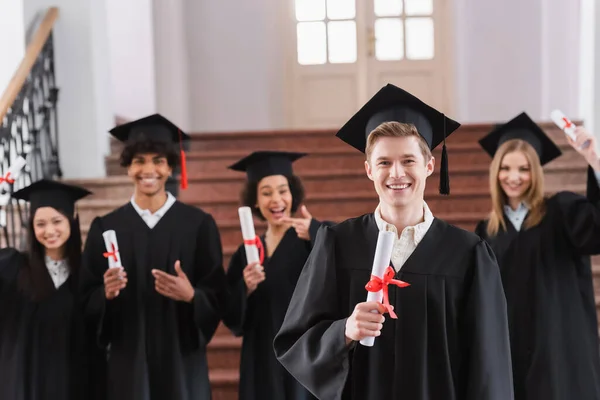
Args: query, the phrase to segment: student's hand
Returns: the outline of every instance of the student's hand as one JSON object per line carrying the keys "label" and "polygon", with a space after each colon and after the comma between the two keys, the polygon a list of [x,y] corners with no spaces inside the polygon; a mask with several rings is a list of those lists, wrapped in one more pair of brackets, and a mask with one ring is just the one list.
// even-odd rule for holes
{"label": "student's hand", "polygon": [[381,303],[373,301],[371,302],[363,302],[357,304],[351,316],[347,319],[345,329],[346,343],[348,344],[354,341],[359,341],[367,337],[375,337],[380,336],[385,318],[383,315],[385,308]]}
{"label": "student's hand", "polygon": [[[596,149],[596,140],[594,135],[589,132],[583,127],[580,126],[575,129],[576,140],[574,142],[570,137],[566,136],[569,143],[577,152],[583,156],[591,167],[596,171],[600,171],[600,161]],[[586,148],[582,148],[584,143],[590,141]]]}
{"label": "student's hand", "polygon": [[313,218],[311,214],[307,210],[306,206],[303,205],[300,210],[303,218],[294,218],[288,217],[283,219],[283,222],[291,224],[295,229],[298,237],[305,240],[310,241],[310,237],[309,230],[311,222]]}
{"label": "student's hand", "polygon": [[160,270],[153,269],[152,273],[155,279],[155,290],[162,295],[176,301],[181,301],[191,303],[195,294],[194,289],[186,275],[181,268],[180,261],[176,261],[174,267],[177,276],[172,275]]}
{"label": "student's hand", "polygon": [[107,300],[111,300],[115,298],[119,295],[120,291],[126,287],[127,283],[127,274],[122,267],[117,268],[110,268],[103,274],[104,282],[105,296]]}
{"label": "student's hand", "polygon": [[255,291],[259,283],[265,280],[265,275],[263,266],[260,265],[259,262],[255,262],[246,266],[243,271],[243,278],[247,288],[247,294],[248,296]]}

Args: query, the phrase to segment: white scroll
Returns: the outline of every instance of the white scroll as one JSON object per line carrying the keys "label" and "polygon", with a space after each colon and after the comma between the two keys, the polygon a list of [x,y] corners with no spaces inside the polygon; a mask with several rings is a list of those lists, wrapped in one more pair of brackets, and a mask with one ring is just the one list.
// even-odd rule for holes
{"label": "white scroll", "polygon": [[12,164],[8,169],[8,171],[1,177],[0,184],[0,192],[8,191],[11,184],[15,180],[19,177],[22,170],[26,164],[26,160],[20,155]]}
{"label": "white scroll", "polygon": [[256,238],[252,214],[250,207],[239,207],[238,212],[242,233],[245,249],[246,256],[248,264],[256,262],[260,262],[259,250],[256,244],[251,244]]}
{"label": "white scroll", "polygon": [[[380,231],[378,237],[373,263],[371,276],[376,276],[382,279],[385,271],[390,264],[394,244],[396,237],[396,233],[389,231]],[[383,290],[379,290],[378,292],[368,292],[367,298],[367,302],[375,301],[381,303],[383,299]],[[374,345],[375,337],[368,337],[361,340],[360,343],[364,346],[371,347]],[[375,313],[378,311],[372,311]]]}
{"label": "white scroll", "polygon": [[109,264],[109,268],[118,268],[122,267],[120,254],[115,230],[108,230],[103,232],[103,236],[105,244],[106,249],[106,253],[104,255],[108,260]]}
{"label": "white scroll", "polygon": [[[562,129],[564,133],[568,136],[574,141],[576,140],[575,130],[577,126],[565,116],[560,110],[557,109],[551,112],[550,117],[557,126]],[[582,150],[588,147],[591,142],[587,141],[582,145]]]}
{"label": "white scroll", "polygon": [[[0,207],[7,206],[11,199],[10,187],[19,176],[22,170],[26,164],[26,160],[21,156],[19,156],[8,169],[4,176],[0,177]],[[6,212],[4,209],[0,209],[0,227],[6,227],[7,222],[6,219]]]}

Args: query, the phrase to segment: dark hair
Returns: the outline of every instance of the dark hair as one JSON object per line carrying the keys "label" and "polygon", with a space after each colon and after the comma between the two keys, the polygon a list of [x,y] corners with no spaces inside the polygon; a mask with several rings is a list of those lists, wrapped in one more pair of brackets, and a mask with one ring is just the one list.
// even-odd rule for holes
{"label": "dark hair", "polygon": [[135,156],[142,154],[157,154],[167,158],[167,162],[171,168],[175,168],[179,162],[179,152],[172,143],[168,143],[160,141],[151,140],[145,139],[147,140],[142,140],[128,141],[122,151],[120,157],[120,164],[122,167],[126,167],[130,166]]}
{"label": "dark hair", "polygon": [[[36,239],[33,224],[34,215],[32,214],[27,225],[27,261],[24,269],[20,271],[19,280],[19,286],[22,291],[34,300],[41,300],[51,294],[53,289],[52,282],[48,277],[45,259],[45,247]],[[70,235],[65,244],[65,258],[70,270],[70,283],[75,290],[77,287],[77,279],[81,264],[81,257],[82,245],[79,218],[66,215],[62,210],[56,210],[68,219],[71,231]]]}
{"label": "dark hair", "polygon": [[[258,196],[258,181],[246,181],[241,193],[241,201],[243,205],[251,208],[254,215],[263,221],[265,219],[258,207],[256,207]],[[305,198],[305,191],[300,178],[294,175],[286,176],[292,197],[292,206],[291,210],[292,214],[296,212],[299,207],[303,202]]]}

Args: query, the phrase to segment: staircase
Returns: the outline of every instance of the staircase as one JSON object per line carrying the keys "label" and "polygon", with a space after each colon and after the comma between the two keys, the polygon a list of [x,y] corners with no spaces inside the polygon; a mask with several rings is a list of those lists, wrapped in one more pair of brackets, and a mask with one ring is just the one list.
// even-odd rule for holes
{"label": "staircase", "polygon": [[[204,209],[215,217],[221,233],[226,267],[232,254],[242,241],[237,212],[240,191],[245,178],[244,174],[228,170],[226,167],[254,150],[290,150],[310,153],[309,157],[301,159],[294,164],[295,171],[302,179],[307,192],[306,205],[315,218],[339,221],[373,211],[378,203],[371,181],[366,178],[363,165],[364,156],[337,139],[334,131],[288,131],[193,134],[187,158],[189,189],[180,192],[179,200]],[[437,192],[439,174],[434,173],[426,190],[426,200],[434,215],[472,232],[477,221],[485,217],[490,208],[488,181],[489,158],[477,144],[477,140],[493,128],[490,124],[464,125],[447,140],[449,159],[451,197],[442,197]],[[118,163],[119,144],[112,142],[113,153],[106,158],[108,178],[96,180],[71,180],[72,183],[83,185],[95,193],[90,199],[78,202],[83,234],[87,234],[90,223],[95,216],[107,213],[130,200],[132,184]],[[209,361],[214,400],[237,399],[238,368],[241,340],[233,336],[221,325],[209,346]],[[585,193],[585,164],[581,158],[567,143],[562,133],[552,125],[541,124],[565,154],[546,167],[546,187],[549,194],[563,189]],[[598,309],[600,310],[600,258],[594,258],[594,278]],[[265,224],[257,221],[257,232],[264,231]],[[440,161],[440,151],[433,153]]]}

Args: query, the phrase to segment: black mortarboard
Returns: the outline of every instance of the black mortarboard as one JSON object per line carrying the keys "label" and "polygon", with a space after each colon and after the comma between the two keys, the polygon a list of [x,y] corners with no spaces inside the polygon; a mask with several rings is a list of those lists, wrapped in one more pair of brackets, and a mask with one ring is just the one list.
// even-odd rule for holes
{"label": "black mortarboard", "polygon": [[533,120],[524,112],[523,112],[508,122],[496,128],[480,140],[478,140],[483,149],[493,158],[498,148],[505,142],[512,139],[520,139],[525,141],[531,145],[539,156],[541,165],[545,165],[562,154],[560,150],[555,144]]}
{"label": "black mortarboard", "polygon": [[166,118],[159,114],[154,114],[149,116],[117,126],[110,130],[110,133],[121,142],[150,140],[168,143],[179,144],[180,152],[181,174],[181,185],[182,189],[187,189],[187,174],[186,161],[183,143],[191,138],[186,134],[177,126]]}
{"label": "black mortarboard", "polygon": [[173,123],[166,118],[159,114],[155,114],[114,127],[110,132],[113,136],[122,142],[126,142],[130,140],[152,140],[177,143],[181,140],[184,141],[189,140],[189,136]]}
{"label": "black mortarboard", "polygon": [[276,175],[280,175],[289,176],[293,175],[292,163],[298,159],[307,155],[306,153],[275,151],[256,151],[238,161],[228,168],[237,171],[246,172],[249,181],[256,182],[267,176]]}
{"label": "black mortarboard", "polygon": [[435,149],[440,143],[444,142],[440,171],[440,193],[449,195],[449,185],[447,159],[447,154],[444,139],[460,127],[459,123],[447,117],[408,92],[389,83],[377,92],[335,135],[360,151],[365,152],[367,138],[371,131],[382,123],[393,121],[414,124],[418,132],[425,140],[431,150]]}
{"label": "black mortarboard", "polygon": [[84,188],[66,184],[57,181],[42,179],[14,193],[12,197],[30,202],[30,212],[32,216],[39,207],[51,207],[63,212],[69,217],[74,215],[75,206],[75,202],[82,198],[93,193]]}

